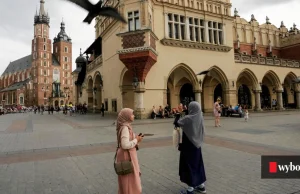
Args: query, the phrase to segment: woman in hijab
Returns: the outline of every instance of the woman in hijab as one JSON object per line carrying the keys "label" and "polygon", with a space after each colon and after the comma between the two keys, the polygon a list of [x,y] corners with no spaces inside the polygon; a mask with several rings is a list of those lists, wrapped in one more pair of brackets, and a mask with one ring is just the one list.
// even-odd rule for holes
{"label": "woman in hijab", "polygon": [[141,194],[142,192],[141,182],[140,175],[141,177],[140,169],[137,156],[137,147],[138,143],[142,141],[143,137],[141,136],[136,136],[132,129],[131,123],[134,121],[133,109],[125,108],[119,112],[117,120],[117,125],[116,129],[117,133],[117,139],[120,139],[120,147],[117,152],[117,162],[129,160],[129,156],[133,165],[133,173],[125,175],[118,175],[118,182],[119,186],[118,190],[118,194]]}
{"label": "woman in hijab", "polygon": [[180,156],[179,173],[181,182],[188,184],[188,189],[180,192],[183,194],[192,194],[196,191],[202,193],[206,193],[204,183],[206,180],[204,165],[203,161],[201,148],[204,138],[204,122],[199,102],[192,101],[189,105],[188,109],[189,111],[188,115],[178,120],[177,124],[181,127],[183,131],[182,138],[182,142],[179,147],[180,152],[181,150]]}

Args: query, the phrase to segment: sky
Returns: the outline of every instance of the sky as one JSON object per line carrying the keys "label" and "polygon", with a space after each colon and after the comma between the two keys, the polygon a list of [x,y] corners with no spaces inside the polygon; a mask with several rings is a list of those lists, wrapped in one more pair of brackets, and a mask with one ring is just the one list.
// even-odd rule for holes
{"label": "sky", "polygon": [[[1,63],[0,68],[0,75],[2,74],[7,66],[10,62],[30,54],[31,52],[31,41],[33,38],[33,21],[36,9],[39,9],[39,0],[0,0],[0,59]],[[45,0],[45,10],[48,11],[50,18],[50,37],[53,43],[53,38],[60,32],[60,25],[62,18],[66,25],[66,33],[72,38],[73,48],[73,71],[76,67],[75,61],[80,52],[80,47],[84,51],[91,45],[95,38],[94,21],[89,25],[82,22],[87,14],[86,11],[65,0]],[[231,0],[233,13],[235,7],[239,11],[239,15],[249,21],[253,13],[260,24],[265,23],[267,15],[269,17],[271,23],[278,27],[280,26],[281,21],[284,21],[285,26],[289,28],[295,23],[300,26],[300,20],[296,20],[296,18],[300,18],[300,0]],[[93,3],[97,3],[97,0],[89,0]]]}

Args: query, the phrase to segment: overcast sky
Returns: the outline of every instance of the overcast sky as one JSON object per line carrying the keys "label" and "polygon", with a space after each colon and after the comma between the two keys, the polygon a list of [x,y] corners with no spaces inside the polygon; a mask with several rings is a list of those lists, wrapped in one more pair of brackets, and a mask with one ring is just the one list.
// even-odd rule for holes
{"label": "overcast sky", "polygon": [[[39,10],[39,0],[0,0],[0,59],[1,63],[0,68],[0,75],[1,75],[9,63],[9,62],[30,54],[31,52],[31,41],[33,38],[33,19],[37,7]],[[95,39],[94,26],[94,21],[90,26],[82,22],[87,13],[77,6],[63,0],[45,0],[45,10],[48,10],[50,18],[50,37],[52,41],[60,30],[60,24],[63,18],[66,25],[66,31],[69,36],[71,36],[73,44],[73,70],[75,67],[75,60],[79,53],[81,47],[84,51]],[[237,8],[240,16],[248,20],[249,21],[252,13],[253,13],[260,24],[265,23],[266,16],[270,17],[270,22],[279,27],[282,20],[289,29],[295,23],[300,25],[300,21],[295,19],[300,17],[300,0],[232,0],[233,10]],[[97,3],[97,0],[89,0],[93,3]]]}

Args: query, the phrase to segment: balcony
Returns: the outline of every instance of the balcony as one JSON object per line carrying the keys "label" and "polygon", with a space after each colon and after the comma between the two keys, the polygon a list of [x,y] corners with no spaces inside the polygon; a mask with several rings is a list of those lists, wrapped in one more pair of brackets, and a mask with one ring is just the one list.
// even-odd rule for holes
{"label": "balcony", "polygon": [[90,63],[87,65],[87,72],[89,72],[101,66],[102,66],[103,61],[102,56],[101,54],[100,56],[99,56]]}
{"label": "balcony", "polygon": [[299,68],[300,66],[300,62],[298,61],[285,59],[281,59],[269,57],[258,56],[254,56],[246,55],[235,53],[235,54],[234,58],[236,63],[244,63],[251,64],[264,65],[275,66],[284,67],[295,68]]}

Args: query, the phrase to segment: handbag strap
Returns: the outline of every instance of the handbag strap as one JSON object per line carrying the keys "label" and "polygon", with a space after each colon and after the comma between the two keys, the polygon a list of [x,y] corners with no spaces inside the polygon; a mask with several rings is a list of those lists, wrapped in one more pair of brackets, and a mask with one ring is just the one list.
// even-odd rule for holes
{"label": "handbag strap", "polygon": [[[116,158],[118,149],[121,148],[121,134],[123,130],[123,127],[117,135],[117,147],[116,152],[114,158],[114,162],[116,162]],[[128,153],[129,157],[129,161],[131,161],[131,156],[129,150],[130,149],[126,149]]]}

